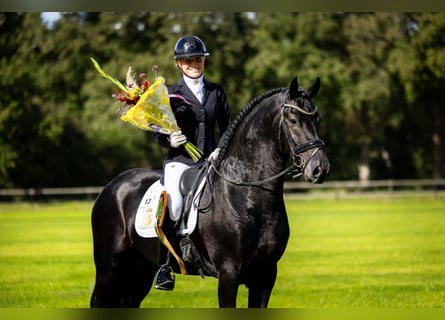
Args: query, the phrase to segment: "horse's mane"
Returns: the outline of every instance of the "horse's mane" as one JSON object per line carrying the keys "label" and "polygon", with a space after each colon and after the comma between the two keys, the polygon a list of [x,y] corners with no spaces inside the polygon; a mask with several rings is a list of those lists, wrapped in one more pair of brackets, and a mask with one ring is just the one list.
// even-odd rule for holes
{"label": "horse's mane", "polygon": [[222,159],[226,153],[229,146],[236,131],[241,123],[244,119],[260,102],[269,97],[281,91],[285,90],[285,88],[276,88],[268,91],[254,98],[244,107],[233,121],[227,130],[225,134],[225,138],[218,158],[215,163],[215,167],[218,167]]}

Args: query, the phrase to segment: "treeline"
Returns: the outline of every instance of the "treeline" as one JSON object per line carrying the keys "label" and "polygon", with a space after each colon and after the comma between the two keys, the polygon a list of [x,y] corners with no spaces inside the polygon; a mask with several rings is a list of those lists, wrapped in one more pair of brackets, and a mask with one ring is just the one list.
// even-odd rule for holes
{"label": "treeline", "polygon": [[287,86],[296,74],[302,86],[307,88],[317,76],[321,78],[321,90],[315,101],[323,118],[321,130],[332,165],[331,179],[439,178],[444,176],[445,66],[445,13],[150,13],[65,13],[51,26],[44,24],[39,13],[0,13],[0,187],[35,187],[103,185],[123,170],[133,167],[161,168],[164,151],[155,144],[152,134],[132,127],[120,120],[112,96],[114,86],[98,76],[89,58],[94,57],[106,71],[124,81],[128,66],[153,78],[152,65],[159,65],[158,73],[166,78],[167,84],[173,84],[180,76],[171,57],[175,41],[184,34],[196,34],[202,38],[211,54],[207,62],[206,77],[225,86],[233,116],[254,97],[272,88]]}

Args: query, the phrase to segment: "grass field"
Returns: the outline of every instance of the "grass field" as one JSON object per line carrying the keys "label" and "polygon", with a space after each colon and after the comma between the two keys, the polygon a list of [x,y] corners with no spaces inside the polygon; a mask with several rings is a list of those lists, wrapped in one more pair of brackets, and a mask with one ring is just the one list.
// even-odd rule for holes
{"label": "grass field", "polygon": [[[400,199],[286,200],[291,229],[291,235],[287,249],[279,264],[279,273],[269,307],[338,308],[372,307],[379,308],[445,308],[445,200],[422,197]],[[87,307],[94,282],[94,271],[90,222],[91,202],[64,202],[36,203],[0,203],[0,308],[30,307],[35,308],[68,308]],[[153,289],[143,303],[143,307],[169,307],[200,308],[217,307],[216,279],[177,275],[175,292],[164,292]],[[247,307],[247,289],[240,286],[238,302],[240,307]]]}

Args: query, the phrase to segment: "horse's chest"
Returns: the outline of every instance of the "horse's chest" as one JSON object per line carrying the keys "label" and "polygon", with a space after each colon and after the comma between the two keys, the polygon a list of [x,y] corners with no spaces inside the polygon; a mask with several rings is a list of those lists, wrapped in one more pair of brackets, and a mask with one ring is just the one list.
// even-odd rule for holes
{"label": "horse's chest", "polygon": [[259,233],[260,237],[260,244],[264,243],[268,246],[281,246],[287,242],[289,235],[289,228],[287,219],[280,218],[276,220],[270,220],[264,223],[260,229]]}
{"label": "horse's chest", "polygon": [[269,217],[253,218],[244,226],[245,240],[245,245],[249,250],[256,251],[260,254],[266,254],[270,253],[274,254],[277,250],[281,251],[286,246],[289,236],[289,228],[286,215],[281,213],[275,213],[275,215],[270,215]]}

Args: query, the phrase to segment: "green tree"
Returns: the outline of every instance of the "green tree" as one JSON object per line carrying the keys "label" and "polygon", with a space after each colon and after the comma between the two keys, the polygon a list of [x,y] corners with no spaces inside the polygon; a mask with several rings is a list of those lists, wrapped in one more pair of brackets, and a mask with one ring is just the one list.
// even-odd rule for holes
{"label": "green tree", "polygon": [[135,128],[120,120],[112,97],[113,85],[100,77],[94,69],[88,57],[93,56],[106,71],[124,81],[129,66],[153,79],[152,67],[155,63],[170,85],[180,77],[172,56],[174,44],[179,37],[186,34],[196,34],[204,40],[211,54],[207,62],[206,74],[209,79],[222,84],[225,89],[234,115],[254,97],[272,88],[287,86],[294,76],[298,76],[301,86],[307,88],[317,77],[321,77],[321,90],[315,101],[323,118],[321,129],[333,167],[331,179],[353,179],[357,177],[358,167],[369,168],[371,178],[443,177],[444,160],[444,96],[440,89],[445,83],[444,33],[445,18],[443,13],[265,13],[220,12],[98,13],[63,13],[61,18],[51,29],[42,24],[39,13],[0,13],[0,88],[0,187],[26,187],[104,184],[123,170],[134,167],[161,168],[164,151],[154,142],[153,135]]}
{"label": "green tree", "polygon": [[1,166],[8,170],[2,170],[1,184],[7,186],[14,184],[21,186],[41,186],[40,182],[51,167],[48,155],[54,153],[61,142],[66,111],[58,107],[57,99],[66,91],[59,91],[60,87],[54,88],[48,78],[48,73],[55,74],[53,68],[48,67],[48,61],[55,57],[48,54],[47,39],[49,31],[42,25],[39,14],[29,14],[1,13],[2,27],[1,37],[2,47],[1,68],[1,85],[2,89],[0,127],[1,144],[6,151]]}
{"label": "green tree", "polygon": [[445,94],[442,89],[445,85],[445,13],[419,13],[409,15],[410,19],[407,24],[404,41],[399,43],[391,58],[392,64],[392,69],[397,75],[406,93],[406,98],[409,104],[411,120],[404,133],[411,137],[409,142],[412,147],[411,154],[406,156],[411,158],[414,165],[412,169],[414,173],[422,177],[444,178],[445,160],[445,113],[444,109],[445,101]]}
{"label": "green tree", "polygon": [[[393,78],[388,66],[388,60],[397,43],[402,39],[403,21],[399,18],[404,15],[390,13],[360,13],[356,14],[348,14],[344,22],[343,33],[346,39],[347,60],[349,81],[343,93],[343,99],[346,109],[348,131],[353,138],[349,140],[349,150],[357,154],[356,158],[359,178],[365,180],[371,178],[388,178],[392,176],[392,165],[390,159],[394,158],[392,151],[391,141],[388,141],[387,133],[400,123],[400,109],[394,107],[391,103],[392,96]],[[381,161],[387,164],[386,168],[381,167],[382,170],[371,170],[377,168],[375,163]]]}
{"label": "green tree", "polygon": [[337,179],[351,176],[347,143],[348,132],[345,123],[345,113],[341,95],[346,89],[345,85],[349,83],[347,68],[345,61],[345,40],[342,32],[344,15],[336,13],[257,13],[255,18],[256,26],[249,38],[254,54],[247,60],[245,73],[249,82],[247,86],[251,88],[250,96],[256,95],[271,88],[288,86],[291,80],[297,75],[301,86],[307,89],[318,76],[321,80],[321,90],[315,100],[323,119],[321,130],[321,134],[326,142],[328,152],[331,158],[333,168],[342,168],[332,172],[332,177]]}
{"label": "green tree", "polygon": [[[2,76],[0,79],[0,85],[2,89],[2,95],[0,95],[0,186],[12,186],[11,170],[15,168],[20,155],[18,151],[10,141],[11,137],[16,129],[9,119],[16,116],[13,111],[18,108],[18,101],[14,102],[16,95],[20,93],[19,87],[14,86],[12,78],[16,73],[12,67],[10,61],[20,48],[19,33],[16,28],[22,24],[24,19],[23,15],[4,13],[0,13],[0,46],[1,50],[0,63],[0,68]],[[10,102],[13,106],[6,107]],[[18,67],[19,63],[14,66]]]}

